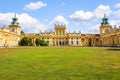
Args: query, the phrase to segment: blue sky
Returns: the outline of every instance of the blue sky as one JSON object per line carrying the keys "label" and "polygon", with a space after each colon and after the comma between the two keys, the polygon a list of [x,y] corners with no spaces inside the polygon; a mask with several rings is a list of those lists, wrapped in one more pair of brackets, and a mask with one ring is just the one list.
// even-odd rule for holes
{"label": "blue sky", "polygon": [[21,26],[23,31],[26,33],[37,33],[40,31],[54,31],[54,25],[57,24],[66,24],[67,26],[67,31],[75,32],[73,31],[79,32],[79,30],[83,33],[99,33],[99,28],[101,21],[101,20],[104,15],[104,13],[106,13],[110,23],[112,26],[117,25],[117,28],[120,24],[120,0],[81,0],[1,0],[0,3],[0,27],[3,27],[4,25],[8,26],[12,20],[11,19],[14,15],[16,12],[18,19],[19,17],[19,22]]}

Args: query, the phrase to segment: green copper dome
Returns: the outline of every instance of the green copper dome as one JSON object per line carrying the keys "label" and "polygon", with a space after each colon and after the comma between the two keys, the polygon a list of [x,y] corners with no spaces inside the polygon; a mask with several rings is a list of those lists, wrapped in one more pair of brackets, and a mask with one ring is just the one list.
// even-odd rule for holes
{"label": "green copper dome", "polygon": [[16,18],[16,14],[15,14],[13,19],[12,17],[13,22],[11,22],[11,25],[19,25],[18,20],[18,18]]}
{"label": "green copper dome", "polygon": [[104,18],[102,20],[101,26],[108,26],[109,25],[108,21],[108,17],[107,19],[106,14],[104,14]]}

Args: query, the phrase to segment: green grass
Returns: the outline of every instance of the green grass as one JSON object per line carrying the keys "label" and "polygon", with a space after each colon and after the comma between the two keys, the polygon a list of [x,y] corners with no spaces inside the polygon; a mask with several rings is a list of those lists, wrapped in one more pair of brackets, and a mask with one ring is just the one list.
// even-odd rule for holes
{"label": "green grass", "polygon": [[0,51],[0,80],[120,80],[120,50],[117,50],[105,48],[99,48],[81,47],[39,47],[35,48],[34,47],[30,48],[1,48]]}

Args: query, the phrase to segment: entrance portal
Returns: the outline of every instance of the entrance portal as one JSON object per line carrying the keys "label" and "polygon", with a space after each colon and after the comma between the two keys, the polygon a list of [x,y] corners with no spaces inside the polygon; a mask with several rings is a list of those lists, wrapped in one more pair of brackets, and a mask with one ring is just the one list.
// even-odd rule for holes
{"label": "entrance portal", "polygon": [[59,43],[60,47],[61,45],[61,40]]}

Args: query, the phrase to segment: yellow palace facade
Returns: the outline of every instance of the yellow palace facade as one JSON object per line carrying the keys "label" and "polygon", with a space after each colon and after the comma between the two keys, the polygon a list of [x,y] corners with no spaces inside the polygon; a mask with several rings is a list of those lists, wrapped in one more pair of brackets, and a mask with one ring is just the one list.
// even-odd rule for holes
{"label": "yellow palace facade", "polygon": [[18,46],[18,42],[20,41],[21,32],[20,34],[21,30],[21,26],[20,28],[18,21],[17,23],[18,18],[17,20],[16,15],[13,19],[13,23],[12,21],[11,24],[7,27],[9,28],[4,27],[0,28],[0,46]]}
{"label": "yellow palace facade", "polygon": [[[33,41],[31,42],[35,45],[33,46],[36,46],[35,43],[36,38],[42,39],[48,42],[49,44],[49,46],[118,46],[119,48],[120,44],[120,28],[115,28],[117,27],[112,28],[112,26],[108,23],[108,19],[105,14],[104,17],[102,20],[101,26],[99,27],[100,31],[100,34],[82,34],[81,32],[75,33],[77,32],[70,33],[72,32],[67,32],[66,29],[66,25],[55,25],[54,32],[41,32],[37,34],[20,34],[20,28],[22,27],[20,27],[16,17],[13,18],[13,21],[9,27],[8,32],[2,28],[0,30],[0,46],[9,45],[14,46],[18,46],[18,43],[20,39],[24,37],[28,37],[28,38]],[[9,36],[6,36],[7,35]]]}

